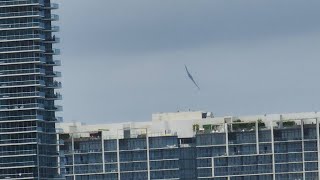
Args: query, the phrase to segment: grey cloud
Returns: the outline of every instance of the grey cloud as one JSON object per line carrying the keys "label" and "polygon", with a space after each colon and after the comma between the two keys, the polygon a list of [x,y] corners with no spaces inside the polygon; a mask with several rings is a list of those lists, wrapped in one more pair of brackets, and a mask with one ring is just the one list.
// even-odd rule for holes
{"label": "grey cloud", "polygon": [[61,2],[62,27],[65,35],[64,39],[71,45],[69,51],[75,52],[98,53],[102,51],[109,54],[139,53],[177,50],[183,48],[199,48],[214,44],[218,44],[227,41],[256,40],[291,34],[297,34],[311,32],[316,32],[320,30],[320,26],[318,22],[320,2],[315,0],[306,1],[292,0],[285,0],[257,1],[253,0],[235,1],[227,1],[223,0],[213,1],[209,0],[197,1],[147,1],[143,0],[131,1],[95,0],[94,3],[82,0],[69,0]]}

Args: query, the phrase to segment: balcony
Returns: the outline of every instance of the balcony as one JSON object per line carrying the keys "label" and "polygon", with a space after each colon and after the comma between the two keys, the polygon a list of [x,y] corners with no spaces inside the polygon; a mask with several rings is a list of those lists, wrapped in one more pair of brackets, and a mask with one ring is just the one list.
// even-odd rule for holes
{"label": "balcony", "polygon": [[8,47],[4,47],[0,48],[0,54],[3,53],[10,53],[23,52],[36,51],[45,52],[45,47],[43,46],[38,45],[35,45],[31,46],[24,46]]}
{"label": "balcony", "polygon": [[47,139],[43,140],[44,139],[38,139],[38,143],[44,145],[64,145],[64,141],[60,139],[60,140]]}
{"label": "balcony", "polygon": [[4,36],[0,36],[0,42],[7,42],[14,41],[29,40],[45,40],[45,36],[44,35],[34,34],[28,34],[24,35],[14,35]]}
{"label": "balcony", "polygon": [[45,82],[42,80],[29,80],[27,81],[22,81],[6,82],[0,82],[0,88],[9,88],[20,87],[37,86],[45,86]]}
{"label": "balcony", "polygon": [[35,109],[44,109],[44,105],[42,104],[36,103],[32,103],[30,104],[22,104],[6,105],[1,105],[0,107],[0,111],[13,111],[20,110]]}
{"label": "balcony", "polygon": [[61,60],[56,60],[52,61],[48,61],[43,65],[52,66],[61,66]]}
{"label": "balcony", "polygon": [[24,116],[6,116],[0,117],[0,119],[1,123],[5,123],[7,121],[16,121],[25,120],[23,121],[28,120],[44,120],[43,116],[41,115],[29,115]]}
{"label": "balcony", "polygon": [[60,43],[60,38],[58,37],[53,36],[52,38],[46,39],[45,38],[44,43]]}
{"label": "balcony", "polygon": [[[31,167],[29,166],[33,167],[37,165],[35,161],[24,161],[20,162],[10,162],[2,163],[0,164],[0,168],[4,168],[15,167],[13,168],[22,167]],[[7,179],[6,177],[5,179]]]}
{"label": "balcony", "polygon": [[30,22],[28,23],[22,23],[6,24],[1,24],[0,27],[0,31],[2,30],[6,30],[23,29],[33,28],[38,29],[43,29],[45,28],[44,23],[36,22]]}
{"label": "balcony", "polygon": [[54,121],[59,123],[63,122],[63,118],[61,117],[55,117]]}
{"label": "balcony", "polygon": [[52,71],[54,72],[48,72],[44,75],[47,77],[62,77],[62,73],[57,71]]}
{"label": "balcony", "polygon": [[2,179],[33,179],[38,178],[32,173],[22,173],[20,174],[1,174],[0,177]]}
{"label": "balcony", "polygon": [[56,94],[51,94],[44,97],[51,100],[62,100],[62,95],[59,93],[54,93]]}
{"label": "balcony", "polygon": [[13,0],[8,0],[6,1],[0,1],[0,7],[16,6],[34,5],[39,5],[39,6],[44,4],[44,1],[42,0],[17,0],[11,1]]}
{"label": "balcony", "polygon": [[15,155],[36,155],[36,150],[18,150],[14,151],[2,151],[0,152],[0,156],[4,157],[5,156],[11,157]]}
{"label": "balcony", "polygon": [[45,98],[45,93],[43,92],[21,92],[19,93],[8,93],[0,94],[0,98],[1,100],[6,99],[11,99],[26,98],[37,97],[41,98]]}
{"label": "balcony", "polygon": [[61,31],[60,30],[60,27],[58,26],[48,26],[44,28],[44,31],[57,32]]}
{"label": "balcony", "polygon": [[61,51],[60,53],[60,49],[51,49],[53,50],[49,50],[45,52],[45,54],[56,55],[60,55]]}
{"label": "balcony", "polygon": [[23,75],[38,74],[45,75],[45,70],[43,69],[38,68],[34,69],[28,69],[14,70],[0,71],[0,77],[11,76],[19,76]]}
{"label": "balcony", "polygon": [[45,63],[45,58],[43,57],[25,57],[23,58],[18,58],[4,59],[0,59],[0,65],[6,65],[17,64],[34,63]]}
{"label": "balcony", "polygon": [[59,19],[59,15],[53,14],[52,14],[48,17],[46,16],[42,19],[45,20],[54,21],[58,21]]}
{"label": "balcony", "polygon": [[45,16],[43,12],[39,11],[29,11],[27,12],[14,12],[0,13],[0,19],[18,18],[23,17],[42,17],[44,18]]}
{"label": "balcony", "polygon": [[54,83],[50,83],[46,84],[46,87],[49,88],[61,88],[62,87],[62,83],[57,81],[52,82]]}
{"label": "balcony", "polygon": [[37,142],[37,138],[26,138],[24,139],[4,139],[0,140],[0,143],[1,145],[6,144],[4,145],[9,144],[13,144],[28,143],[35,143]]}
{"label": "balcony", "polygon": [[35,126],[31,127],[21,127],[5,128],[1,128],[0,131],[1,134],[7,133],[20,132],[28,132],[32,131],[39,132],[43,132],[42,128],[40,127]]}
{"label": "balcony", "polygon": [[49,111],[62,111],[63,110],[62,106],[58,105],[53,105],[55,106],[46,106],[45,109]]}
{"label": "balcony", "polygon": [[59,9],[59,4],[55,3],[50,3],[50,4],[45,6],[44,8],[47,9],[53,9],[51,10],[55,9]]}

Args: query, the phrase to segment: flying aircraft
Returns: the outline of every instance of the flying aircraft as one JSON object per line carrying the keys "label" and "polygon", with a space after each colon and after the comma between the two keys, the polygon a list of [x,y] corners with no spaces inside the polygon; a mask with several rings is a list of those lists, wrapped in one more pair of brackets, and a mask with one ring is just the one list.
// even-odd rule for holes
{"label": "flying aircraft", "polygon": [[200,89],[200,88],[196,82],[195,81],[192,75],[191,74],[188,70],[187,66],[185,64],[185,69],[189,78],[194,84],[198,89],[199,91]]}

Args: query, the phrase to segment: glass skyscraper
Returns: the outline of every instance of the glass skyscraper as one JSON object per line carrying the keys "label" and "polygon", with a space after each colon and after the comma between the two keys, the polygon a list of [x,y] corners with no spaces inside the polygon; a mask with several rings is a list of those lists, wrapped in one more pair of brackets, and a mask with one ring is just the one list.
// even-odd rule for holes
{"label": "glass skyscraper", "polygon": [[[192,131],[193,135],[189,137],[181,137],[178,133],[168,130],[161,134],[148,131],[136,133],[135,129],[121,129],[114,136],[104,135],[104,130],[91,131],[85,132],[75,132],[60,134],[60,138],[66,142],[59,147],[64,154],[60,162],[65,165],[62,171],[66,176],[67,180],[146,180],[193,180],[197,179],[206,180],[319,180],[319,159],[320,155],[319,122],[319,118],[310,118],[263,121],[259,119],[253,120],[232,119],[225,118],[222,123],[214,119],[194,121],[184,131]],[[180,128],[165,123],[167,128]],[[182,128],[185,121],[178,121],[177,122]],[[107,128],[108,125],[100,126],[96,128]],[[84,126],[84,129],[89,129],[89,126]],[[110,128],[116,127],[110,124]],[[179,133],[183,134],[183,128]]]}
{"label": "glass skyscraper", "polygon": [[50,2],[50,0],[0,0],[0,179],[61,179],[58,160],[59,153],[57,148],[59,144],[56,133],[55,123],[62,119],[55,116],[55,112],[61,110],[60,106],[55,105],[55,100],[61,99],[61,95],[54,89],[61,88],[61,83],[53,79],[60,76],[60,72],[54,71],[52,67],[60,65],[60,61],[54,59],[54,55],[59,55],[59,50],[53,48],[53,44],[60,41],[54,34],[59,28],[51,23],[58,20],[58,15],[51,14],[51,10],[58,8],[58,5]]}

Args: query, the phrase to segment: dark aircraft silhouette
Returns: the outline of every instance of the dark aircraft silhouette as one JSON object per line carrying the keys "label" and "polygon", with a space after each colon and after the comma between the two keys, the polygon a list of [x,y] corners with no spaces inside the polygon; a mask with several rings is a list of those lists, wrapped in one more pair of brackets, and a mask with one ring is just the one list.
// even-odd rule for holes
{"label": "dark aircraft silhouette", "polygon": [[197,83],[196,83],[194,79],[188,70],[187,66],[185,64],[186,73],[187,71],[188,76],[190,79],[198,89],[199,91],[200,89],[200,88]]}

